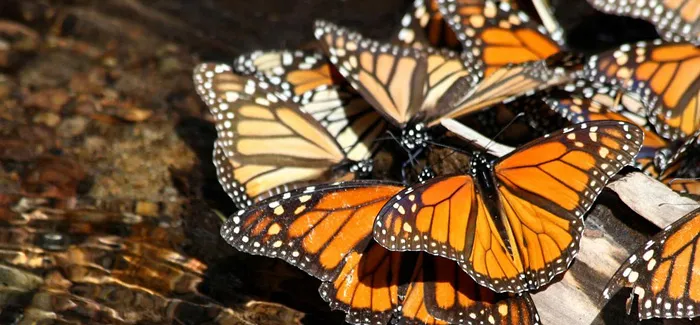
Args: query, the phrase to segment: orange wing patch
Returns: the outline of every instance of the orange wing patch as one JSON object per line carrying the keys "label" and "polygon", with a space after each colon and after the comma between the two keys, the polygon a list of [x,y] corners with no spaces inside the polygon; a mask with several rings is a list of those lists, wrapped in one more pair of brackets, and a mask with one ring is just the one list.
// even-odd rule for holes
{"label": "orange wing patch", "polygon": [[[605,288],[604,297],[609,300],[621,287],[631,287],[638,298],[638,311],[640,319],[647,319],[656,317],[667,318],[691,318],[697,316],[697,311],[700,306],[700,275],[697,271],[700,267],[700,209],[696,209],[659,233],[633,254],[621,266]],[[628,302],[628,313],[632,304]]]}
{"label": "orange wing patch", "polygon": [[549,282],[552,278],[566,269],[577,253],[580,236],[583,230],[582,218],[612,175],[631,162],[640,149],[642,140],[642,131],[636,126],[622,122],[603,121],[576,125],[527,144],[499,161],[494,168],[500,197],[507,223],[505,227],[513,237],[510,241],[514,260],[519,258],[524,268],[524,273],[519,278],[505,277],[501,279],[486,278],[489,287],[493,286],[495,290],[520,291],[522,287],[533,289]]}
{"label": "orange wing patch", "polygon": [[402,188],[394,185],[371,182],[354,181],[338,186],[328,185],[298,189],[259,203],[260,209],[241,210],[224,224],[221,231],[222,235],[227,242],[239,250],[258,255],[281,258],[324,281],[332,281],[341,270],[346,261],[356,253],[363,252],[368,243],[373,219],[386,201]]}
{"label": "orange wing patch", "polygon": [[691,134],[700,128],[700,71],[696,68],[700,63],[700,49],[689,43],[671,43],[663,44],[657,40],[652,43],[641,42],[634,45],[623,45],[619,49],[603,53],[590,59],[586,71],[592,80],[610,83],[614,85],[618,85],[624,89],[638,93],[651,110],[649,117],[656,127],[657,132],[667,138],[674,140]]}
{"label": "orange wing patch", "polygon": [[498,69],[508,64],[516,64],[544,59],[560,51],[561,40],[556,36],[556,40],[540,25],[533,21],[523,12],[515,10],[509,2],[502,2],[463,0],[441,0],[441,9],[446,19],[457,35],[466,51],[484,62],[484,76],[489,76]]}

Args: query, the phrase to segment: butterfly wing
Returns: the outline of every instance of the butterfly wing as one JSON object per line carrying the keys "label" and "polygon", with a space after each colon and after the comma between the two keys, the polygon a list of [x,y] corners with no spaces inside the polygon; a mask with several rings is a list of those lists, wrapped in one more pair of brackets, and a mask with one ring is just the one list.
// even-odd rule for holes
{"label": "butterfly wing", "polygon": [[344,310],[348,313],[346,321],[355,324],[377,323],[386,324],[390,318],[390,310],[407,324],[447,324],[458,323],[467,315],[476,323],[512,325],[539,324],[539,316],[529,295],[513,295],[497,294],[484,287],[479,286],[452,261],[421,253],[410,253],[392,252],[375,243],[371,243],[363,253],[350,256],[337,278],[332,282],[324,282],[319,290],[325,300],[331,303],[332,308]]}
{"label": "butterfly wing", "polygon": [[476,272],[487,278],[496,290],[511,288],[513,282],[533,289],[549,282],[553,277],[566,269],[578,250],[578,244],[583,227],[582,218],[611,177],[632,161],[641,148],[643,136],[641,129],[634,125],[616,121],[601,121],[575,125],[527,144],[515,152],[501,159],[493,168],[505,220],[512,235],[509,239],[516,267],[522,267],[525,273],[522,281],[506,276],[494,276],[487,259],[473,265],[484,265],[481,270],[475,268]]}
{"label": "butterfly wing", "polygon": [[[439,177],[411,186],[392,198],[379,214],[374,227],[374,238],[383,246],[393,251],[422,251],[457,261],[460,267],[466,271],[481,285],[488,285],[488,281],[482,273],[486,273],[483,268],[491,269],[498,268],[500,274],[487,276],[517,278],[522,271],[522,266],[519,270],[509,253],[508,242],[500,234],[495,218],[491,215],[482,195],[472,177],[468,175]],[[513,286],[512,291],[522,291],[526,288]]]}
{"label": "butterfly wing", "polygon": [[[609,299],[623,287],[633,288],[632,293],[638,296],[638,311],[640,319],[647,319],[655,317],[664,318],[691,318],[697,316],[697,311],[700,307],[700,235],[700,209],[696,209],[683,217],[652,238],[625,261],[611,279],[603,293],[605,299]],[[628,314],[630,311],[632,295],[628,304]]]}
{"label": "butterfly wing", "polygon": [[433,121],[431,125],[437,123],[441,117],[454,118],[475,112],[498,103],[513,101],[515,98],[531,94],[538,90],[567,82],[570,78],[566,70],[554,66],[563,65],[568,65],[577,60],[577,57],[565,57],[561,54],[554,55],[563,57],[515,64],[511,64],[500,67],[486,77],[480,80],[471,75],[458,79],[439,101],[435,109],[428,112],[428,119]]}
{"label": "butterfly wing", "polygon": [[456,50],[461,47],[454,33],[443,19],[443,17],[438,8],[438,4],[437,0],[414,0],[411,9],[401,20],[401,27],[399,31],[396,35],[394,43],[403,44],[419,48],[438,47],[444,47]]}
{"label": "butterfly wing", "polygon": [[483,70],[484,76],[489,76],[503,66],[545,59],[561,50],[561,39],[557,36],[556,40],[548,34],[545,28],[530,19],[528,15],[523,12],[516,10],[507,2],[463,0],[439,0],[440,8],[447,22],[452,28],[466,51],[484,62]]}
{"label": "butterfly wing", "polygon": [[590,83],[580,80],[578,82],[555,88],[547,91],[545,101],[552,109],[573,123],[579,123],[603,120],[611,120],[622,121],[643,127],[644,137],[642,148],[635,159],[635,167],[654,177],[659,176],[661,166],[656,166],[655,161],[658,151],[668,147],[670,143],[652,131],[646,117],[647,108],[636,93],[623,91],[618,88],[606,86],[596,83]]}
{"label": "butterfly wing", "polygon": [[[367,137],[360,137],[350,128],[343,128],[335,135],[328,132],[321,124],[308,114],[301,111],[299,105],[269,91],[269,84],[254,78],[241,76],[230,72],[230,66],[205,64],[195,70],[195,81],[199,93],[215,117],[218,136],[215,160],[219,174],[229,176],[223,185],[239,207],[246,207],[256,196],[271,192],[287,183],[306,182],[335,176],[333,169],[350,158],[359,160],[369,156],[371,143],[377,134],[365,130],[361,133]],[[364,120],[347,120],[352,126]],[[345,145],[348,151],[340,147],[339,141]]]}
{"label": "butterfly wing", "polygon": [[236,74],[249,75],[254,75],[272,85],[276,91],[289,98],[300,96],[306,92],[322,86],[332,86],[340,83],[343,79],[323,55],[315,51],[299,51],[278,50],[274,51],[256,51],[240,56],[234,61],[233,70]]}
{"label": "butterfly wing", "polygon": [[693,195],[700,196],[700,180],[696,179],[672,178],[674,179],[668,179],[665,183],[673,190],[680,193]]}
{"label": "butterfly wing", "polygon": [[623,15],[646,20],[654,24],[662,38],[669,42],[677,42],[684,40],[692,43],[696,45],[700,45],[700,1],[696,0],[668,1],[669,0],[652,2],[643,1],[597,0],[587,0],[593,7],[605,13],[619,15]]}
{"label": "butterfly wing", "polygon": [[629,91],[637,92],[650,109],[649,117],[659,134],[672,140],[692,134],[700,127],[700,70],[696,68],[700,63],[700,49],[688,43],[671,43],[663,44],[657,40],[652,43],[639,42],[634,45],[626,44],[615,50],[591,57],[585,70],[586,75],[593,81],[609,83]]}
{"label": "butterfly wing", "polygon": [[281,258],[323,281],[333,281],[352,257],[361,254],[367,248],[370,241],[371,226],[376,214],[387,200],[402,188],[394,184],[374,181],[350,181],[334,184],[324,184],[296,189],[279,196],[273,197],[259,203],[252,209],[242,210],[228,219],[221,229],[221,235],[232,246],[242,251],[253,254]]}
{"label": "butterfly wing", "polygon": [[331,60],[340,72],[365,99],[397,126],[402,126],[419,113],[432,109],[437,101],[456,80],[463,76],[468,75],[470,71],[455,53],[443,51],[423,50],[386,44],[364,38],[360,35],[326,22],[318,21],[316,25],[315,35],[324,45]]}
{"label": "butterfly wing", "polygon": [[487,288],[480,286],[453,261],[428,254],[421,253],[416,268],[419,278],[411,281],[412,286],[423,285],[425,307],[431,315],[451,323],[458,323],[466,317],[470,318],[474,323],[510,325],[540,324],[538,314],[533,302],[527,293],[521,295],[507,294],[498,294]]}

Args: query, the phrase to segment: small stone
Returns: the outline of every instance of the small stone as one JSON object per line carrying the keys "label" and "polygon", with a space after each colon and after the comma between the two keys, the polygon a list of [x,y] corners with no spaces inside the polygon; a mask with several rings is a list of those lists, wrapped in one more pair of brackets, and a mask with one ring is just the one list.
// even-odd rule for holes
{"label": "small stone", "polygon": [[155,202],[143,201],[139,201],[136,203],[135,212],[136,214],[147,217],[154,217],[158,216],[159,208],[158,204],[154,203]]}
{"label": "small stone", "polygon": [[42,124],[52,128],[56,127],[61,121],[61,119],[59,115],[55,113],[51,112],[41,112],[33,116],[33,122],[37,124]]}
{"label": "small stone", "polygon": [[57,134],[61,137],[68,138],[77,136],[84,133],[88,123],[88,119],[84,117],[80,116],[77,116],[65,119],[56,130]]}

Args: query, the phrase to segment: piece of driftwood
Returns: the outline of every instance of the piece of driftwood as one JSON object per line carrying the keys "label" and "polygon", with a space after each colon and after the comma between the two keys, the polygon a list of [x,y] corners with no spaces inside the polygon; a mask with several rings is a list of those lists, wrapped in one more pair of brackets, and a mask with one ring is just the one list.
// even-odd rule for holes
{"label": "piece of driftwood", "polygon": [[681,196],[659,181],[642,173],[631,173],[608,185],[609,188],[616,192],[622,201],[634,211],[659,227],[663,228],[671,224],[679,218],[700,206],[700,203],[689,198]]}
{"label": "piece of driftwood", "polygon": [[[643,219],[648,219],[661,228],[683,216],[689,211],[698,206],[698,202],[685,198],[670,190],[661,183],[642,174],[634,172],[607,185],[619,196],[619,200],[608,191],[601,194],[594,209],[586,216],[585,230],[581,240],[580,251],[570,269],[557,281],[539,292],[533,294],[533,298],[540,314],[543,324],[635,324],[636,315],[626,315],[625,300],[629,294],[620,292],[607,303],[603,300],[602,293],[607,283],[625,259],[656,230]],[[663,320],[664,324],[687,324],[688,320]],[[624,209],[620,200],[629,206],[631,210]]]}
{"label": "piece of driftwood", "polygon": [[514,150],[515,148],[498,143],[457,121],[450,118],[445,118],[440,121],[441,125],[450,131],[469,142],[470,142],[486,150],[490,154],[499,157],[504,156]]}

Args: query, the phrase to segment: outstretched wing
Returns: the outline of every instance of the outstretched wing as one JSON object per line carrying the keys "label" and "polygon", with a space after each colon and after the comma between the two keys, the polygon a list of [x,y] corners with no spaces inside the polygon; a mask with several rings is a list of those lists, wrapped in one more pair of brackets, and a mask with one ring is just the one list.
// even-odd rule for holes
{"label": "outstretched wing", "polygon": [[258,203],[252,208],[240,211],[228,219],[221,229],[221,235],[228,243],[239,250],[253,254],[280,258],[296,266],[323,281],[333,281],[350,258],[365,251],[370,241],[371,225],[376,215],[387,200],[402,188],[394,184],[374,181],[351,181],[334,184],[325,184],[297,189]]}
{"label": "outstretched wing", "polygon": [[503,158],[493,168],[507,229],[512,237],[508,238],[515,267],[525,271],[518,278],[503,276],[490,270],[501,268],[483,258],[482,269],[474,269],[475,273],[484,276],[497,291],[520,286],[535,289],[549,282],[555,275],[564,272],[577,253],[580,236],[583,229],[582,218],[610,178],[625,166],[633,162],[642,145],[643,134],[640,128],[628,123],[616,121],[602,121],[578,124],[532,142]]}
{"label": "outstretched wing", "polygon": [[652,238],[625,261],[611,279],[603,293],[604,299],[610,299],[621,287],[629,287],[633,289],[627,305],[627,312],[630,313],[631,301],[636,294],[638,298],[638,311],[640,319],[658,318],[689,318],[696,317],[700,308],[700,209],[696,209],[683,217]]}
{"label": "outstretched wing", "polygon": [[587,0],[593,7],[608,14],[623,15],[646,20],[654,24],[662,38],[668,42],[688,41],[696,45],[700,45],[700,1],[696,0],[671,0],[651,1],[631,0],[633,1],[615,0]]}
{"label": "outstretched wing", "polygon": [[649,118],[660,135],[673,140],[687,136],[700,129],[700,69],[696,68],[700,65],[700,48],[688,43],[662,43],[658,40],[651,43],[640,42],[633,45],[625,44],[616,49],[591,57],[584,71],[591,80],[615,85],[629,91],[637,92],[650,109]]}
{"label": "outstretched wing", "polygon": [[471,73],[461,58],[452,52],[418,49],[398,46],[367,39],[356,33],[319,20],[316,24],[315,35],[323,44],[332,61],[341,73],[364,98],[397,126],[403,125],[420,113],[432,109],[438,100],[457,79]]}

